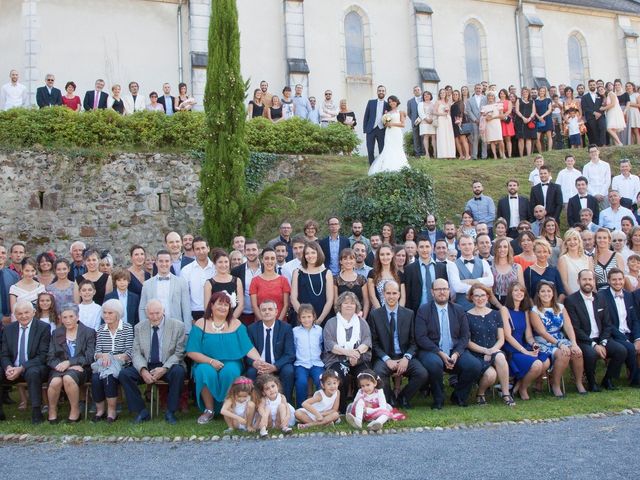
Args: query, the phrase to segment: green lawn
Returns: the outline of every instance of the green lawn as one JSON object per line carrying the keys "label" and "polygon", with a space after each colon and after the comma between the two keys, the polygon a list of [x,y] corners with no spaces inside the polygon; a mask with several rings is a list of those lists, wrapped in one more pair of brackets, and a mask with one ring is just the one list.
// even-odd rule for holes
{"label": "green lawn", "polygon": [[[290,180],[288,196],[296,202],[283,218],[267,218],[259,224],[257,235],[261,241],[267,241],[277,234],[279,223],[286,218],[292,223],[295,232],[300,232],[305,220],[312,218],[320,222],[322,236],[326,234],[325,219],[338,210],[340,191],[351,181],[367,174],[368,164],[366,157],[348,156],[307,156],[302,165],[300,175]],[[464,204],[472,197],[471,182],[476,179],[482,181],[485,189],[484,193],[496,201],[506,193],[506,181],[511,178],[520,180],[521,192],[528,197],[530,189],[528,177],[533,167],[532,157],[502,160],[479,160],[475,161],[410,159],[411,167],[423,169],[433,177],[438,208],[437,214],[441,223],[448,217],[459,223]],[[601,149],[601,158],[611,163],[612,175],[618,175],[617,161],[621,158],[630,158],[635,166],[632,172],[637,174],[640,163],[640,146],[608,147]],[[576,168],[581,168],[588,160],[586,149],[553,151],[544,154],[546,164],[550,166],[553,178],[564,167],[564,156],[569,152],[576,156]],[[343,233],[350,232],[350,226],[343,226]],[[397,230],[405,226],[396,226]]]}
{"label": "green lawn", "polygon": [[[444,427],[462,424],[469,425],[491,422],[534,420],[564,417],[572,415],[605,412],[617,412],[625,409],[640,408],[640,393],[637,389],[623,388],[613,392],[592,393],[585,396],[577,395],[574,385],[567,383],[568,396],[564,399],[558,400],[548,393],[533,393],[530,400],[525,402],[516,398],[517,405],[511,408],[504,406],[496,391],[496,398],[487,397],[489,405],[482,407],[474,406],[472,402],[469,407],[463,408],[446,404],[442,411],[432,411],[429,407],[432,399],[414,398],[414,408],[407,412],[408,419],[401,422],[389,422],[385,428],[428,427]],[[103,422],[95,425],[89,421],[72,424],[61,423],[57,425],[50,425],[46,422],[37,426],[30,424],[30,412],[19,412],[13,405],[5,409],[8,420],[0,423],[0,434],[25,434],[53,436],[62,435],[73,435],[99,437],[179,437],[188,438],[192,436],[201,437],[221,436],[226,426],[220,417],[207,425],[196,425],[196,419],[199,414],[194,407],[186,414],[178,414],[179,422],[173,426],[166,424],[163,419],[161,410],[159,418],[141,425],[133,425],[131,421],[132,417],[125,409],[118,421],[110,425]],[[336,427],[327,427],[323,431],[347,431],[351,428],[344,422]],[[59,418],[66,418],[67,409],[63,405],[59,411]],[[472,391],[470,402],[475,398]],[[567,374],[567,382],[571,381]]]}

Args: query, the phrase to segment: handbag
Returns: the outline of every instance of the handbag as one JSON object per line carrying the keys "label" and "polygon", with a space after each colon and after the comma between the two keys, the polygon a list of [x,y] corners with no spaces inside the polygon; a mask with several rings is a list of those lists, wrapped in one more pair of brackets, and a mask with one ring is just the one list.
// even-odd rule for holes
{"label": "handbag", "polygon": [[533,121],[529,121],[531,122],[528,122],[526,126],[530,129],[534,129],[536,128],[536,124]]}
{"label": "handbag", "polygon": [[507,124],[511,123],[512,120],[511,116],[508,115],[503,121],[506,125]]}
{"label": "handbag", "polygon": [[468,135],[472,134],[473,130],[473,127],[471,123],[462,123],[460,127],[460,133],[464,135]]}
{"label": "handbag", "polygon": [[536,123],[536,127],[539,128],[544,128],[546,125],[546,121],[542,120],[538,120]]}

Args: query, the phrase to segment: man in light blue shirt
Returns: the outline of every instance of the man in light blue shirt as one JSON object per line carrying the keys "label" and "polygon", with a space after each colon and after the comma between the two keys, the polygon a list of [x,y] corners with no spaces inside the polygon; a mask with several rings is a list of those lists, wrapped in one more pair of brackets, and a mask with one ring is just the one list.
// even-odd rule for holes
{"label": "man in light blue shirt", "polygon": [[309,99],[303,95],[303,87],[300,83],[295,86],[295,94],[292,99],[293,103],[295,107],[295,116],[305,119],[309,119],[309,113],[311,110],[311,105]]}
{"label": "man in light blue shirt", "polygon": [[309,97],[310,108],[307,119],[312,123],[318,125],[320,124],[320,113],[318,108],[317,107],[317,101],[315,97]]}
{"label": "man in light blue shirt", "polygon": [[486,223],[489,228],[489,234],[492,236],[493,223],[495,219],[495,205],[493,199],[490,197],[483,195],[483,184],[479,181],[474,181],[472,186],[474,197],[468,201],[465,207],[465,211],[469,211],[472,213],[474,221],[478,223]]}
{"label": "man in light blue shirt", "polygon": [[621,230],[621,222],[623,217],[630,217],[633,222],[634,226],[637,226],[637,222],[632,211],[627,208],[620,205],[621,196],[617,190],[610,190],[608,197],[610,206],[600,212],[599,222],[601,226],[609,229],[610,230]]}

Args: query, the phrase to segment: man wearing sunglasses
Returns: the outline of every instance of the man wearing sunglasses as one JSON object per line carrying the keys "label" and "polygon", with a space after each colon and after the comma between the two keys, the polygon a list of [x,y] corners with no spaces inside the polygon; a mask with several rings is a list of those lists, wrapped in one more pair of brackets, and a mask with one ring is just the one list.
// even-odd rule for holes
{"label": "man wearing sunglasses", "polygon": [[61,91],[57,88],[54,87],[55,77],[51,74],[47,74],[45,77],[45,86],[39,87],[36,92],[36,102],[39,108],[49,107],[62,105],[62,98]]}

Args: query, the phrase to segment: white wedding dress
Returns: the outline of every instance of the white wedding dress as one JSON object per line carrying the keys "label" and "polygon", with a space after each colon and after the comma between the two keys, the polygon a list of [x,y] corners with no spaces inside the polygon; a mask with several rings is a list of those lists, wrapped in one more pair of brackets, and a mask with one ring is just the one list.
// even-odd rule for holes
{"label": "white wedding dress", "polygon": [[[370,167],[368,173],[370,175],[382,172],[393,172],[398,171],[405,167],[410,167],[404,151],[403,142],[403,135],[401,127],[392,126],[385,129],[385,137],[383,150]],[[400,123],[400,113],[396,111],[388,114],[391,115],[391,123]]]}

